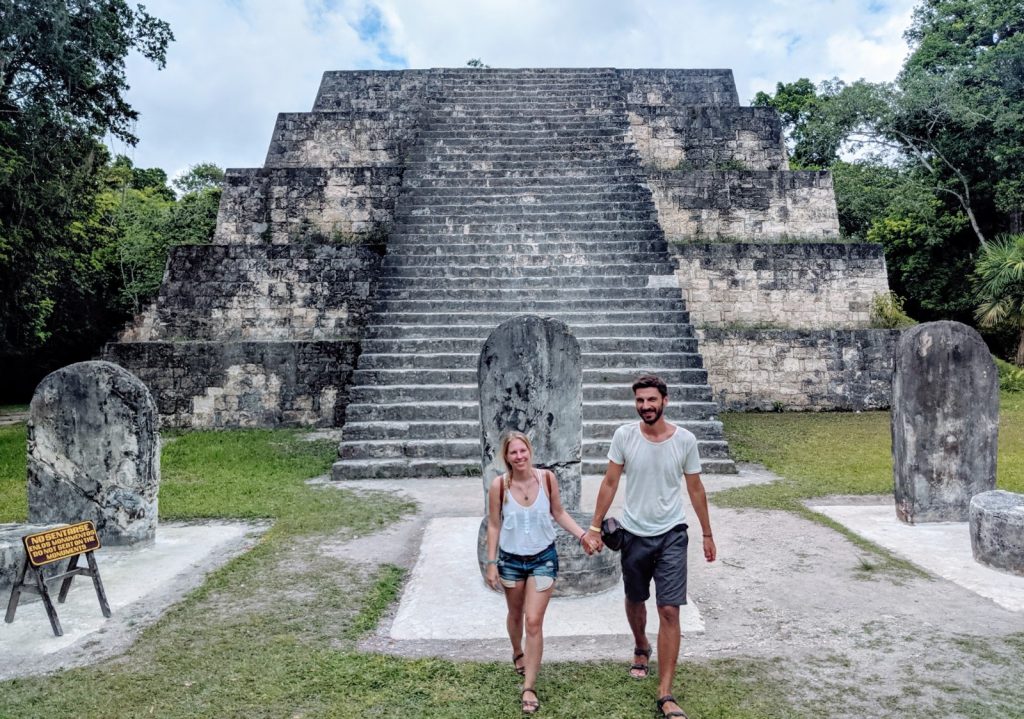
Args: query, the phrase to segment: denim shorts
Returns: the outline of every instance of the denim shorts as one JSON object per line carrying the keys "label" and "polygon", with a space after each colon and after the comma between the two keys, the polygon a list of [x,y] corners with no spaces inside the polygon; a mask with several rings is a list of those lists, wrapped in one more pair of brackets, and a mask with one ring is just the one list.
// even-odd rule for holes
{"label": "denim shorts", "polygon": [[499,548],[498,565],[499,577],[506,582],[516,582],[526,580],[529,576],[542,577],[548,577],[552,580],[557,578],[559,566],[558,557],[554,542],[545,549],[534,555],[526,556],[509,553]]}

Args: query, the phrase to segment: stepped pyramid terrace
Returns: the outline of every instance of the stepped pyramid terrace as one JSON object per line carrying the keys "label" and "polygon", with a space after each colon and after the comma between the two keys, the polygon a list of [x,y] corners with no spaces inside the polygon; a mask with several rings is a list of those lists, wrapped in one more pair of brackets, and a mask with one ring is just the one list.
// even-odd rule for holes
{"label": "stepped pyramid terrace", "polygon": [[735,472],[718,416],[720,409],[856,409],[887,405],[893,334],[867,329],[871,297],[888,290],[881,247],[841,242],[830,176],[824,172],[789,171],[778,118],[772,109],[741,107],[729,70],[624,70],[600,69],[456,69],[326,72],[311,112],[279,114],[263,168],[229,170],[213,244],[174,249],[157,299],[104,353],[142,378],[153,392],[165,427],[295,426],[342,427],[335,479],[467,476],[481,471],[477,359],[486,336],[504,320],[527,313],[565,321],[579,341],[583,358],[583,473],[601,473],[613,428],[636,417],[628,384],[640,373],[653,370],[670,384],[669,418],[697,435],[705,472]]}

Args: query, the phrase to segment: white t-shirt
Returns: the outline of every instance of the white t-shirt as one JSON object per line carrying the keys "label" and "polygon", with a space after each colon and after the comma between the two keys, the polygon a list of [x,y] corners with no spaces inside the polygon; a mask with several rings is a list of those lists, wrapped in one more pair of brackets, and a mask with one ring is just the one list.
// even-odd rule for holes
{"label": "white t-shirt", "polygon": [[639,536],[657,536],[686,520],[683,499],[683,474],[700,473],[701,467],[696,438],[690,431],[677,426],[673,435],[662,442],[653,442],[643,437],[639,421],[618,427],[612,438],[608,459],[623,466],[627,478],[624,513],[622,523],[629,532]]}

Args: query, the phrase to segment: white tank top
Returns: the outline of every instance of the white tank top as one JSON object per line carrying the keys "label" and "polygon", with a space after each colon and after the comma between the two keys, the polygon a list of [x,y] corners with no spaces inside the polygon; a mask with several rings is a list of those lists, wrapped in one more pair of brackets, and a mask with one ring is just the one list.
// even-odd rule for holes
{"label": "white tank top", "polygon": [[550,501],[546,491],[546,483],[534,469],[534,477],[540,486],[540,490],[531,506],[525,507],[518,503],[510,490],[504,492],[505,500],[502,510],[502,523],[498,546],[507,553],[529,556],[537,554],[548,547],[555,540],[555,531],[552,519]]}

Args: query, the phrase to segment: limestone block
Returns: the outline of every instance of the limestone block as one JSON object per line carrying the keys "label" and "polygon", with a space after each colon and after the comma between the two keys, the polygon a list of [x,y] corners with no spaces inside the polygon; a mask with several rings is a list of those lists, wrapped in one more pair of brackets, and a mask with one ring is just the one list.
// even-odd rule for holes
{"label": "limestone block", "polygon": [[1024,495],[1001,490],[993,490],[977,494],[971,499],[969,507],[969,522],[973,555],[978,562],[1019,575],[1024,576]]}
{"label": "limestone block", "polygon": [[499,456],[501,435],[510,430],[518,430],[530,436],[534,451],[534,465],[552,470],[558,479],[563,504],[568,509],[579,509],[582,435],[582,364],[579,343],[565,324],[555,319],[524,315],[504,322],[491,332],[482,348],[478,363],[484,491],[494,478],[505,471],[503,459]]}
{"label": "limestone block", "polygon": [[998,420],[998,377],[990,352],[979,334],[973,329],[960,323],[943,321],[919,325],[903,333],[896,350],[892,397],[892,444],[896,514],[904,522],[967,521],[970,499],[976,494],[994,489],[995,481]]}
{"label": "limestone block", "polygon": [[39,384],[31,402],[28,432],[28,483],[29,521],[33,523],[70,523],[92,519],[103,544],[133,544],[155,538],[159,481],[159,442],[156,405],[146,386],[127,370],[106,361],[76,363],[50,374]]}

